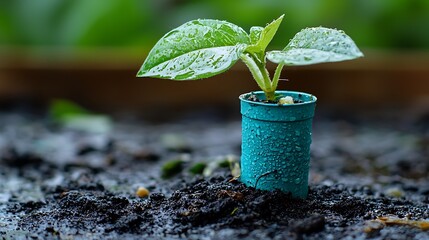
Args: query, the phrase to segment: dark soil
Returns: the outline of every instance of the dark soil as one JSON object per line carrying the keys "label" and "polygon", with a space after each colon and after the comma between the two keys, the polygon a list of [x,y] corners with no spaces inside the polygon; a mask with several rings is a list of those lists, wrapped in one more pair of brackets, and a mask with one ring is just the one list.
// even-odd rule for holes
{"label": "dark soil", "polygon": [[[276,96],[276,100],[274,101],[269,100],[261,99],[255,94],[252,93],[250,94],[244,98],[246,100],[256,102],[269,103],[273,104],[277,104],[279,103],[279,99],[287,96]],[[304,101],[300,99],[296,98],[294,98],[293,101],[295,104],[298,103],[303,103]]]}
{"label": "dark soil", "polygon": [[[376,217],[386,217],[424,221],[429,219],[429,123],[416,116],[412,119],[390,121],[374,118],[367,119],[360,115],[328,115],[315,119],[313,135],[311,174],[308,198],[304,200],[294,199],[282,192],[265,192],[246,187],[232,178],[229,168],[217,168],[209,176],[195,175],[189,171],[195,163],[205,162],[209,165],[240,155],[240,121],[213,122],[209,120],[198,121],[181,121],[156,125],[134,120],[116,120],[112,131],[93,133],[68,129],[57,125],[42,117],[11,113],[1,113],[0,121],[0,239],[253,239],[429,239],[429,232],[409,224],[382,224]],[[162,177],[162,165],[172,160],[183,160],[182,172],[166,179]],[[135,193],[140,186],[150,190],[149,198],[138,198]]]}

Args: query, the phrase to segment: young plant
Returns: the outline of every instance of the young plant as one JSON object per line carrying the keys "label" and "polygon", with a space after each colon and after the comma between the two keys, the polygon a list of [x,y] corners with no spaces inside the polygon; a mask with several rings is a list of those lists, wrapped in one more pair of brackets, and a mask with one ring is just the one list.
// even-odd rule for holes
{"label": "young plant", "polygon": [[[284,14],[265,27],[251,27],[249,35],[240,27],[225,21],[206,19],[202,19],[190,21],[170,31],[159,40],[150,52],[137,74],[138,77],[151,77],[178,80],[193,80],[207,78],[221,73],[229,69],[240,59],[246,64],[258,85],[264,92],[267,100],[275,102],[275,94],[282,69],[286,65],[291,66],[306,65],[327,62],[334,62],[354,59],[363,56],[351,38],[342,31],[323,27],[307,28],[299,31],[283,50],[265,52],[266,48],[275,35],[284,16]],[[271,77],[266,67],[267,59],[274,63],[278,64],[273,76]]]}

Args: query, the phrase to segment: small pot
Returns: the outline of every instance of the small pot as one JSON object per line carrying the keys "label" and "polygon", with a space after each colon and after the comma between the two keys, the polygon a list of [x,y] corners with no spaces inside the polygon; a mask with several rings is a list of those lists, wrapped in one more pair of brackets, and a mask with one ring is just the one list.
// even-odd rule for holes
{"label": "small pot", "polygon": [[310,94],[300,92],[284,91],[276,91],[276,94],[280,94],[286,96],[290,96],[299,103],[283,105],[259,102],[247,100],[250,94],[256,95],[258,99],[265,100],[265,96],[262,91],[252,92],[253,93],[242,94],[239,98],[241,102],[242,126],[242,142],[241,165],[241,173],[240,180],[248,186],[263,190],[273,190],[278,189],[284,192],[290,192],[294,198],[306,198],[308,191],[308,180],[310,157],[310,149],[312,130],[312,121],[314,114],[317,98]]}

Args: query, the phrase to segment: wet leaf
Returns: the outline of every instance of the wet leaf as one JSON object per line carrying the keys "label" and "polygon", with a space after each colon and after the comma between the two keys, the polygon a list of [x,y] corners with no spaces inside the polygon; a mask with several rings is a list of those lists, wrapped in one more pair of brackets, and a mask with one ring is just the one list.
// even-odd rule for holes
{"label": "wet leaf", "polygon": [[253,26],[252,28],[251,26],[250,32],[250,36],[249,34],[251,44],[254,45],[256,45],[260,38],[260,36],[262,32],[264,29],[263,27],[257,26]]}
{"label": "wet leaf", "polygon": [[149,77],[164,78],[176,80],[192,80],[206,78],[218,74],[227,70],[238,60],[240,55],[250,42],[248,34],[241,28],[225,21],[206,19],[201,19],[188,22],[169,32],[160,39],[151,51],[137,74],[138,77]]}
{"label": "wet leaf", "polygon": [[[251,41],[253,45],[249,46],[246,50],[246,51],[255,53],[264,52],[266,48],[273,38],[276,33],[278,28],[282,21],[285,15],[281,15],[280,17],[269,24],[264,28],[256,27],[252,27],[250,33],[250,35]],[[255,44],[254,42],[256,37],[260,37],[259,38]]]}
{"label": "wet leaf", "polygon": [[282,51],[272,51],[267,53],[267,58],[274,63],[289,65],[305,65],[328,62],[334,62],[354,59],[363,56],[362,52],[358,48],[352,39],[342,31],[339,30],[320,27],[314,28],[307,28],[299,32]]}

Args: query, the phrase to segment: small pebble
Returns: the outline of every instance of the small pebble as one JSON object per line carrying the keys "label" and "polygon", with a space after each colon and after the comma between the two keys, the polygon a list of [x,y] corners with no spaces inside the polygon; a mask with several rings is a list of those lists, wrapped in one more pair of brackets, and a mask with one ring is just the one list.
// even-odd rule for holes
{"label": "small pebble", "polygon": [[293,98],[291,96],[288,96],[280,98],[278,103],[282,105],[293,104],[294,102]]}
{"label": "small pebble", "polygon": [[148,189],[144,187],[139,187],[136,192],[136,194],[139,198],[143,198],[148,197],[150,193]]}
{"label": "small pebble", "polygon": [[364,227],[363,231],[368,234],[373,232],[376,231],[383,229],[385,226],[386,225],[382,222],[378,220],[368,220],[370,221],[366,221]]}

